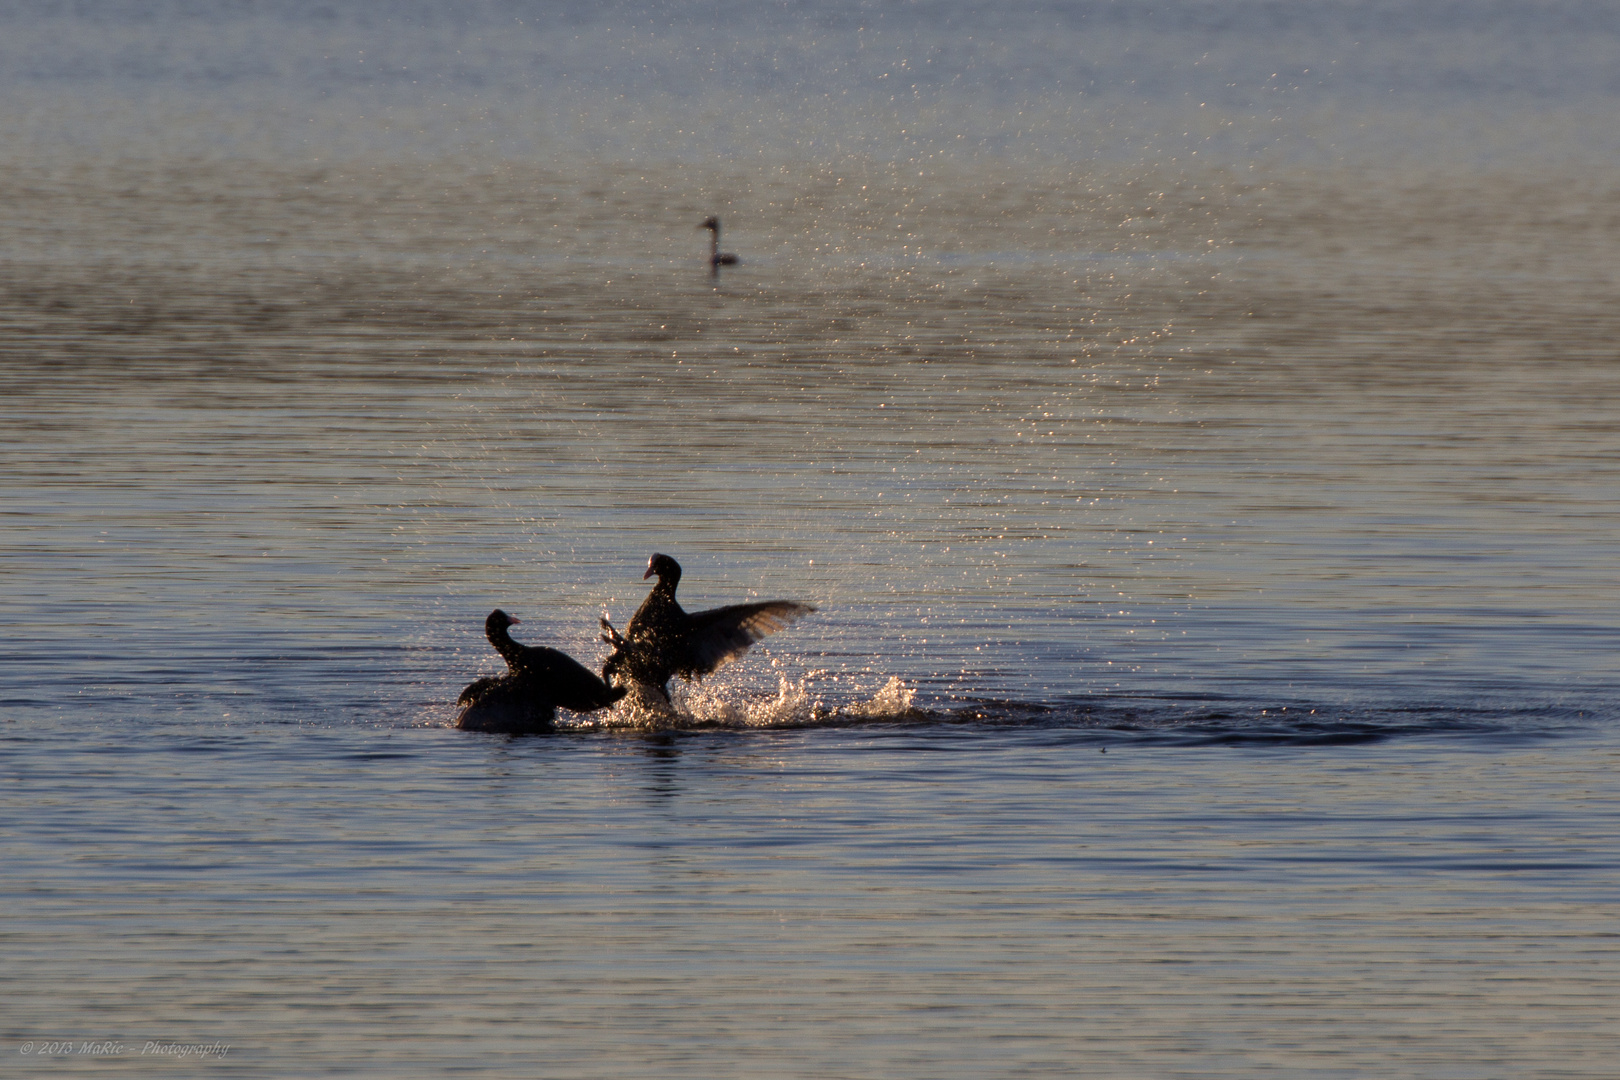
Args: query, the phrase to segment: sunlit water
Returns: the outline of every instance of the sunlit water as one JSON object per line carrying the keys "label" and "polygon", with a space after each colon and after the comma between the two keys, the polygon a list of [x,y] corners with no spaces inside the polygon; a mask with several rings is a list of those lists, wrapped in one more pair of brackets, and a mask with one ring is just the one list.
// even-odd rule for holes
{"label": "sunlit water", "polygon": [[[1026,7],[606,8],[260,5],[241,15],[135,3],[92,12],[25,6],[0,17],[6,210],[0,242],[0,695],[4,801],[0,1057],[17,1076],[95,1074],[696,1076],[1609,1077],[1615,1057],[1620,510],[1616,16],[1605,6],[1210,5]],[[495,605],[523,618],[516,636],[600,663],[597,616],[629,617],[653,550],[680,558],[689,608],[783,596],[820,609],[655,715],[623,706],[523,740],[449,730],[459,688],[500,665],[480,631]],[[713,213],[742,264],[710,279],[699,221]],[[151,1043],[230,1045],[224,1056],[142,1052]]]}

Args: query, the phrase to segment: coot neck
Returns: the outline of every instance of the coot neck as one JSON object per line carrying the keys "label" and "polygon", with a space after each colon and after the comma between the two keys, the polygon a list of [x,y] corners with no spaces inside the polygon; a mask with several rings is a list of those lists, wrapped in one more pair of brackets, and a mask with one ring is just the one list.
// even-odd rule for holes
{"label": "coot neck", "polygon": [[523,647],[512,639],[506,626],[488,626],[486,636],[492,645],[514,671],[522,666]]}

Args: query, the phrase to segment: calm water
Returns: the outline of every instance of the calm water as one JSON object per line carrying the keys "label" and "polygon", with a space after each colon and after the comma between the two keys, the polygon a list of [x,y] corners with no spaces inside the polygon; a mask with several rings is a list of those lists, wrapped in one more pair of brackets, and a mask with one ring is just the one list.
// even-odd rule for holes
{"label": "calm water", "polygon": [[[1,1068],[8,1074],[649,1076],[1608,1077],[1617,1054],[1620,872],[1620,345],[1620,19],[1608,5],[1169,4],[867,6],[259,4],[246,13],[134,1],[86,9],[27,3],[0,13],[0,463]],[[600,663],[596,616],[629,617],[651,551],[679,557],[689,607],[785,596],[821,609],[678,701],[673,724],[620,709],[522,740],[448,730],[460,686],[498,668],[481,621],[497,605],[523,618],[518,636]],[[715,212],[743,263],[711,282],[698,221]]]}

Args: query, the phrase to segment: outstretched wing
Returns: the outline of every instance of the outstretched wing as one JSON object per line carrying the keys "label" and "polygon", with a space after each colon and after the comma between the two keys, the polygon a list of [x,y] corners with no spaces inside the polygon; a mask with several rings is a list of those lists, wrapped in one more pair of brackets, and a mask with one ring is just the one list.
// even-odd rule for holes
{"label": "outstretched wing", "polygon": [[690,675],[685,671],[678,672],[689,677],[703,675],[741,656],[753,643],[789,626],[798,619],[815,611],[813,606],[787,601],[733,605],[692,614],[685,649]]}

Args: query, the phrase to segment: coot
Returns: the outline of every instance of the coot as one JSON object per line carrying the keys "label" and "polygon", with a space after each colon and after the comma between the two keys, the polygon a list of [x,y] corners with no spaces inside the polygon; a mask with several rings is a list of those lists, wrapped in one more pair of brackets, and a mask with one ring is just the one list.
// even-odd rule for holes
{"label": "coot", "polygon": [[604,640],[616,649],[604,664],[603,675],[609,682],[621,677],[655,687],[668,700],[667,683],[673,674],[694,681],[744,654],[754,642],[790,625],[793,621],[816,610],[813,606],[782,600],[734,605],[688,614],[678,603],[675,595],[682,571],[675,559],[663,554],[653,554],[643,578],[657,576],[658,582],[636,612],[622,635],[603,617]]}
{"label": "coot", "polygon": [[507,629],[521,621],[496,608],[485,621],[486,637],[509,665],[507,674],[477,679],[463,690],[457,703],[464,706],[455,725],[466,730],[526,734],[552,730],[557,706],[582,713],[608,707],[626,694],[625,688],[611,686],[565,653],[551,648],[524,645],[512,639]]}

